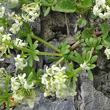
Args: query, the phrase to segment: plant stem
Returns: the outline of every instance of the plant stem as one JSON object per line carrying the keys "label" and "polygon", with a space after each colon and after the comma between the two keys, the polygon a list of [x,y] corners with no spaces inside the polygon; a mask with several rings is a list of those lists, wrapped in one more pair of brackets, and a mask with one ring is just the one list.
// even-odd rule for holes
{"label": "plant stem", "polygon": [[36,39],[41,42],[53,49],[58,52],[60,52],[60,50],[51,44],[44,40],[34,35],[32,35],[32,38]]}
{"label": "plant stem", "polygon": [[55,64],[56,66],[59,65],[62,61],[63,63],[64,58],[63,56],[60,60],[57,60],[59,61]]}
{"label": "plant stem", "polygon": [[[101,31],[97,31],[99,32],[94,32],[94,35],[98,36],[99,35],[103,34],[103,32]],[[108,31],[110,32],[110,28]]]}
{"label": "plant stem", "polygon": [[[80,41],[78,41],[70,47],[70,49],[71,51],[75,49],[80,43]],[[64,57],[63,57],[58,61],[57,61],[56,65],[55,63],[56,66],[60,64],[62,61],[63,63]]]}
{"label": "plant stem", "polygon": [[78,41],[70,47],[70,49],[71,51],[75,49],[80,43],[80,41]]}
{"label": "plant stem", "polygon": [[62,54],[56,53],[50,53],[44,52],[40,52],[36,55],[47,55],[58,56],[62,56]]}

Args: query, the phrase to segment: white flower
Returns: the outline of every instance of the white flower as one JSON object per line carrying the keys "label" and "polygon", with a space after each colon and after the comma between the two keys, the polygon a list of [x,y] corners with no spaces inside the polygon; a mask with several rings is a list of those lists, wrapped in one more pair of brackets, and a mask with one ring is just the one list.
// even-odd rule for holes
{"label": "white flower", "polygon": [[24,47],[26,44],[27,43],[23,43],[23,40],[22,40],[18,38],[17,37],[14,43],[14,45],[20,48]]}
{"label": "white flower", "polygon": [[80,67],[84,70],[90,70],[90,68],[87,64],[87,62],[82,63],[84,64],[80,64]]}
{"label": "white flower", "polygon": [[7,35],[3,35],[2,38],[2,42],[4,42],[6,40],[10,41],[11,39],[10,35],[12,34],[5,34]]}
{"label": "white flower", "polygon": [[18,53],[17,57],[13,58],[16,60],[14,61],[21,62],[23,61],[23,57],[22,59],[21,57]]}
{"label": "white flower", "polygon": [[8,30],[14,34],[15,34],[21,29],[19,28],[17,23],[14,23],[10,29]]}
{"label": "white flower", "polygon": [[99,15],[100,12],[101,14],[101,8],[100,10],[96,4],[93,8],[93,14],[95,15]]}
{"label": "white flower", "polygon": [[14,14],[15,16],[15,12],[12,12],[11,15],[8,11],[7,16],[8,14],[8,19],[10,20],[15,19]]}
{"label": "white flower", "polygon": [[18,75],[18,77],[20,81],[21,84],[24,84],[26,80],[25,77],[26,77],[26,73],[25,73],[21,76],[22,75]]}
{"label": "white flower", "polygon": [[34,85],[32,81],[32,84],[30,85],[26,82],[28,81],[25,81],[24,86],[25,89],[32,89]]}
{"label": "white flower", "polygon": [[5,12],[5,7],[1,6],[3,7],[0,7],[0,18],[2,18],[4,16]]}
{"label": "white flower", "polygon": [[109,58],[110,60],[110,49],[106,48],[104,52],[106,55],[108,60]]}
{"label": "white flower", "polygon": [[4,31],[3,25],[1,28],[0,26],[0,33]]}
{"label": "white flower", "polygon": [[17,69],[19,69],[23,70],[23,68],[27,66],[27,62],[25,63],[24,64],[24,59],[22,58],[21,57],[18,53],[17,57],[15,57],[15,61],[16,61],[15,65]]}
{"label": "white flower", "polygon": [[18,89],[20,85],[20,83],[16,81],[17,77],[14,78],[13,76],[11,79],[11,90],[15,91],[18,90]]}
{"label": "white flower", "polygon": [[31,99],[27,99],[27,102],[30,108],[32,109],[34,107],[34,103],[36,103]]}
{"label": "white flower", "polygon": [[70,95],[69,89],[67,85],[66,86],[66,82],[68,77],[69,76],[65,75],[65,71],[66,67],[57,67],[54,65],[53,64],[51,68],[47,68],[46,66],[46,73],[42,76],[41,81],[42,85],[43,83],[45,88],[44,96],[46,97],[50,95],[53,96],[56,94],[56,97],[61,98],[63,98],[69,95]]}

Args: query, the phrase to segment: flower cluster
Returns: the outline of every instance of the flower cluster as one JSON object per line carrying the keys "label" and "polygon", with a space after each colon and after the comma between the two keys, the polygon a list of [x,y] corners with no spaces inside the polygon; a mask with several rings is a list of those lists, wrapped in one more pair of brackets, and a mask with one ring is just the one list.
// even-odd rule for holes
{"label": "flower cluster", "polygon": [[22,58],[21,57],[18,53],[17,57],[15,57],[16,64],[15,62],[16,69],[20,69],[23,70],[23,68],[27,66],[27,62],[25,63],[24,64],[24,59]]}
{"label": "flower cluster", "polygon": [[59,98],[63,98],[67,96],[71,96],[70,95],[72,96],[76,94],[71,90],[68,89],[70,89],[67,85],[67,79],[68,77],[65,73],[65,71],[66,67],[57,67],[54,65],[53,64],[51,68],[46,68],[46,73],[42,76],[41,81],[43,85],[44,83],[45,89],[44,96],[46,97],[50,95],[53,96],[55,96]]}
{"label": "flower cluster", "polygon": [[106,55],[108,60],[109,58],[110,60],[110,49],[108,48],[106,48],[104,52]]}
{"label": "flower cluster", "polygon": [[82,63],[84,64],[80,64],[80,66],[82,69],[83,70],[90,70],[89,64],[87,64],[87,62]]}
{"label": "flower cluster", "polygon": [[22,17],[25,22],[34,22],[35,19],[37,19],[35,18],[39,16],[38,11],[39,13],[40,8],[38,4],[34,3],[26,5],[25,4],[22,6],[22,10],[26,13],[21,15],[23,16]]}
{"label": "flower cluster", "polygon": [[107,4],[106,6],[106,0],[96,0],[96,4],[93,8],[93,14],[96,16],[98,16],[103,19],[110,18],[110,8]]}
{"label": "flower cluster", "polygon": [[13,95],[12,96],[14,99],[15,100],[20,103],[25,103],[26,105],[26,103],[31,107],[29,108],[33,108],[35,100],[36,94],[33,88],[35,88],[32,86],[34,86],[33,82],[29,83],[26,79],[26,73],[22,74],[24,75],[19,75],[16,77],[12,77],[11,80],[11,90],[13,91]]}

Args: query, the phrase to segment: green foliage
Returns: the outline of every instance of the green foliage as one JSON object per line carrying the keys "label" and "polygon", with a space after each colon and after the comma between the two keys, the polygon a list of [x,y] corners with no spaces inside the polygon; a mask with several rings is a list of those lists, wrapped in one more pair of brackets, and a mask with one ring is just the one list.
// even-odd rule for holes
{"label": "green foliage", "polygon": [[53,7],[52,8],[53,11],[66,12],[68,13],[75,12],[75,5],[74,1],[70,0],[58,0],[58,3]]}
{"label": "green foliage", "polygon": [[88,10],[89,12],[93,4],[93,0],[79,0],[76,5],[76,10],[75,11],[80,14],[83,14],[88,12]]}
{"label": "green foliage", "polygon": [[95,50],[99,50],[104,46],[100,45],[101,41],[101,38],[94,38],[90,37],[92,38],[87,38],[86,37],[85,42],[87,46],[83,47],[84,50],[91,50],[92,46],[93,48],[94,46]]}
{"label": "green foliage", "polygon": [[74,68],[73,63],[71,62],[69,63],[67,63],[70,71],[66,70],[66,74],[67,73],[69,79],[67,80],[69,80],[69,84],[70,88],[73,88],[73,86],[75,90],[76,89],[76,85],[77,79],[79,75],[78,74],[81,70],[81,68],[75,69]]}
{"label": "green foliage", "polygon": [[109,27],[107,23],[103,23],[102,26],[103,38],[104,39],[107,37],[108,33]]}
{"label": "green foliage", "polygon": [[82,63],[87,62],[89,66],[91,69],[95,68],[95,64],[93,64],[97,59],[98,58],[97,55],[96,55],[92,57],[91,55],[91,51],[85,52],[87,51],[83,51],[82,56],[76,51],[74,51],[74,56],[71,57],[71,61],[72,60],[80,64],[84,64]]}
{"label": "green foliage", "polygon": [[86,19],[82,18],[79,18],[77,23],[80,28],[84,27],[87,23]]}
{"label": "green foliage", "polygon": [[9,110],[9,105],[16,106],[20,106],[14,103],[10,100],[10,97],[12,97],[12,93],[9,93],[10,87],[10,82],[11,76],[9,72],[8,74],[8,72],[4,70],[4,71],[1,72],[0,70],[0,74],[2,74],[2,77],[0,79],[1,83],[3,80],[5,83],[4,82],[5,86],[5,90],[2,90],[0,87],[0,106],[6,102],[7,100],[7,105],[6,110]]}
{"label": "green foliage", "polygon": [[93,74],[91,70],[88,70],[88,75],[91,81],[93,81]]}
{"label": "green foliage", "polygon": [[110,35],[109,35],[103,40],[102,44],[106,47],[110,46]]}
{"label": "green foliage", "polygon": [[68,41],[63,42],[65,43],[61,42],[59,45],[60,53],[63,55],[68,54],[70,52],[70,48],[69,50],[70,46],[68,45]]}

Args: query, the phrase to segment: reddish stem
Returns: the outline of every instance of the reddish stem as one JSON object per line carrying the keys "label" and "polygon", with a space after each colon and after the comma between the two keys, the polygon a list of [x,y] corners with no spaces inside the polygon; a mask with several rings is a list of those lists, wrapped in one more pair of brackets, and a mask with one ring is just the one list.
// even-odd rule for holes
{"label": "reddish stem", "polygon": [[[99,35],[103,34],[103,32],[101,31],[97,31],[99,32],[94,32],[94,35],[98,36]],[[110,28],[108,31],[110,32]]]}

